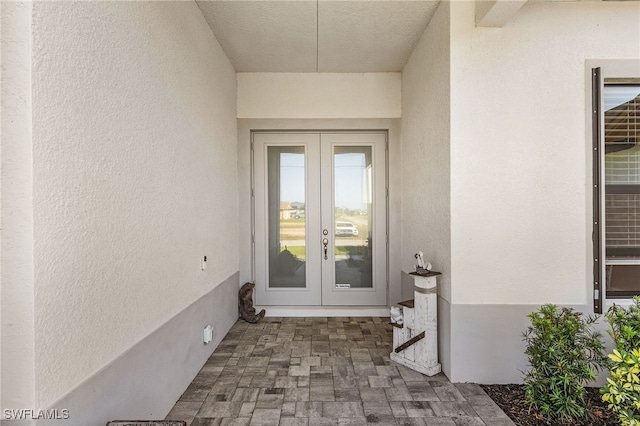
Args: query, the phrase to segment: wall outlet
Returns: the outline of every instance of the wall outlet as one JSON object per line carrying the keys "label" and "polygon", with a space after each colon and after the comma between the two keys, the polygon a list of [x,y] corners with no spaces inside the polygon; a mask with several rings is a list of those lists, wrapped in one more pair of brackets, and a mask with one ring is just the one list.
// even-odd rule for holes
{"label": "wall outlet", "polygon": [[207,344],[211,342],[213,337],[213,328],[211,325],[207,325],[204,329],[204,333],[203,338],[204,344]]}
{"label": "wall outlet", "polygon": [[201,258],[201,269],[204,270],[206,269],[207,263],[207,257],[206,255]]}

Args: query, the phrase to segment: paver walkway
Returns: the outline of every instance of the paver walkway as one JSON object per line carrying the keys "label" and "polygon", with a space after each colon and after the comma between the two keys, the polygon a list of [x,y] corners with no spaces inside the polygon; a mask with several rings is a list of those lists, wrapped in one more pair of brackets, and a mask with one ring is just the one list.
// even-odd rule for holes
{"label": "paver walkway", "polygon": [[169,414],[167,420],[186,420],[189,426],[238,425],[314,426],[319,425],[400,425],[451,426],[474,425],[501,426],[514,424],[477,384],[451,384],[443,374],[428,377],[390,361],[392,331],[387,318],[368,317],[332,318],[287,318],[267,317],[255,325],[239,320],[231,329]]}

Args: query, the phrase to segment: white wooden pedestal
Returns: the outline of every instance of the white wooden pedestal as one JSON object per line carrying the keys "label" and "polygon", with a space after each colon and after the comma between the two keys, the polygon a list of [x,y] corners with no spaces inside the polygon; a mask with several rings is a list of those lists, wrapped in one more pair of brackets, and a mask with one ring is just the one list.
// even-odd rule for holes
{"label": "white wooden pedestal", "polygon": [[[394,324],[393,337],[393,350],[390,355],[391,360],[431,377],[441,372],[441,366],[438,362],[437,315],[437,284],[436,277],[441,273],[433,271],[423,277],[414,273],[408,274],[414,279],[414,299],[398,303],[402,306],[404,320],[402,325]],[[412,339],[418,340],[408,346]],[[424,338],[419,337],[424,331]]]}

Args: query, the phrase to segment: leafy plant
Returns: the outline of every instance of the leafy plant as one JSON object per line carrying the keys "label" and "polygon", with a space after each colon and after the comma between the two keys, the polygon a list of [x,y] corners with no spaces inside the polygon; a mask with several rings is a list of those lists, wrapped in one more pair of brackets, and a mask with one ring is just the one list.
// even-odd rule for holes
{"label": "leafy plant", "polygon": [[637,296],[633,298],[633,303],[626,309],[616,305],[609,308],[605,315],[609,324],[610,328],[608,332],[613,339],[616,349],[629,352],[636,348],[640,348],[640,297]]}
{"label": "leafy plant", "polygon": [[608,356],[616,364],[612,369],[606,385],[601,390],[602,394],[602,400],[608,404],[609,409],[611,409],[617,414],[620,421],[623,426],[640,425],[640,349],[635,349],[630,352],[614,349],[613,353]]}
{"label": "leafy plant", "polygon": [[614,304],[605,314],[610,327],[608,331],[614,341],[615,347],[614,352],[608,356],[614,363],[606,384],[601,390],[603,402],[608,403],[608,407],[616,413],[622,425],[640,425],[640,298],[634,297],[633,304],[626,309]]}
{"label": "leafy plant", "polygon": [[531,324],[523,334],[523,338],[527,345],[526,351],[531,368],[525,375],[525,397],[531,406],[547,417],[558,418],[564,421],[589,417],[590,412],[585,400],[585,392],[584,385],[596,378],[596,372],[608,364],[604,352],[604,345],[600,333],[592,329],[597,320],[597,316],[585,316],[567,307],[560,308],[552,304],[542,305],[539,311],[528,314]]}

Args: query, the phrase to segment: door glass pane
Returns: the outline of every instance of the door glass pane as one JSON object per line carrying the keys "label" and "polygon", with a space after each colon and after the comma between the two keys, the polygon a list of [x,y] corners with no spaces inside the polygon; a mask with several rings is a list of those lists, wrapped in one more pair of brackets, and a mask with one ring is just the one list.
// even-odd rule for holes
{"label": "door glass pane", "polygon": [[306,223],[305,200],[305,146],[268,146],[267,151],[268,161],[268,236],[269,258],[269,288],[306,288],[305,262],[306,254]]}
{"label": "door glass pane", "polygon": [[335,233],[334,243],[335,263],[335,288],[372,288],[372,192],[372,148],[368,146],[335,146],[333,153],[334,181],[334,203],[335,209],[334,213]]}

